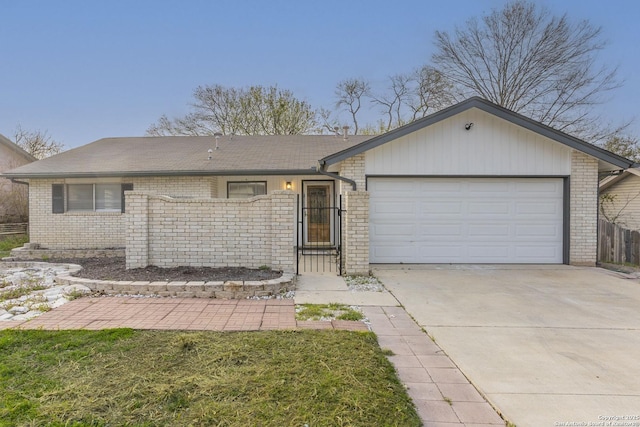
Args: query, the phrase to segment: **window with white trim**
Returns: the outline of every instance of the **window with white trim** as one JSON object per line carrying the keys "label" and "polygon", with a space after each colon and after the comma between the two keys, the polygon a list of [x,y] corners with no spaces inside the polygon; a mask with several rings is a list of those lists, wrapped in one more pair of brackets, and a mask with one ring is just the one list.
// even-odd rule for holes
{"label": "window with white trim", "polygon": [[267,186],[266,181],[248,181],[246,182],[227,182],[227,190],[228,198],[233,199],[238,199],[254,197],[260,195],[267,195]]}
{"label": "window with white trim", "polygon": [[134,189],[132,184],[109,183],[99,184],[53,184],[52,189],[53,213],[76,212],[124,212],[124,191]]}

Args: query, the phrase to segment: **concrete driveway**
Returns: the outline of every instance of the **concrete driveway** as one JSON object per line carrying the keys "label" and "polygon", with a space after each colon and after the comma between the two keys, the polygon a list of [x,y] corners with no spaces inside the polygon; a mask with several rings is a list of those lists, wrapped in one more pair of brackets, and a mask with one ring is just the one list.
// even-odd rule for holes
{"label": "concrete driveway", "polygon": [[373,268],[375,274],[452,359],[469,379],[504,416],[519,427],[530,427],[573,425],[617,425],[640,426],[640,283],[603,269],[566,266],[436,266],[378,265]]}

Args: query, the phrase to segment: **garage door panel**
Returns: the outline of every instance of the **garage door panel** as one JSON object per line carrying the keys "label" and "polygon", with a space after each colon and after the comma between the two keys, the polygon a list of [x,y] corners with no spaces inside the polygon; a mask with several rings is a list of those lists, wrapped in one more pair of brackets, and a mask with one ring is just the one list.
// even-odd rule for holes
{"label": "garage door panel", "polygon": [[374,212],[380,214],[413,215],[415,212],[415,202],[405,202],[395,201],[390,203],[381,203],[376,206]]}
{"label": "garage door panel", "polygon": [[419,215],[427,217],[432,215],[443,214],[460,215],[463,211],[463,203],[460,201],[453,201],[445,200],[441,202],[436,204],[429,201],[418,201],[418,207]]}
{"label": "garage door panel", "polygon": [[563,263],[563,180],[559,178],[369,178],[368,187],[371,195],[370,240],[371,262],[442,263]]}
{"label": "garage door panel", "polygon": [[[529,245],[527,246],[520,246],[516,247],[515,253],[517,259],[522,260],[532,260],[534,261],[526,261],[526,262],[531,263],[556,263],[556,259],[561,256],[561,252],[549,248],[545,246],[539,247]],[[523,264],[525,261],[522,261]]]}
{"label": "garage door panel", "polygon": [[463,236],[463,226],[459,224],[434,224],[432,225],[421,225],[418,227],[417,236],[422,236],[426,237],[431,236],[447,236],[451,239],[459,238]]}
{"label": "garage door panel", "polygon": [[461,182],[456,182],[451,181],[447,182],[443,182],[441,186],[435,187],[429,183],[421,182],[414,186],[418,189],[420,195],[431,196],[445,196],[449,195],[453,193],[459,193],[466,185]]}
{"label": "garage door panel", "polygon": [[511,226],[504,224],[469,224],[467,230],[467,235],[470,237],[481,237],[491,239],[502,239],[509,236],[511,233]]}
{"label": "garage door panel", "polygon": [[476,260],[480,263],[498,263],[502,260],[508,259],[510,248],[506,245],[470,245],[468,249],[468,256]]}
{"label": "garage door panel", "polygon": [[562,181],[555,182],[551,181],[541,182],[540,180],[534,179],[529,182],[523,181],[514,182],[516,192],[521,193],[538,194],[542,194],[547,195],[551,193],[557,193],[562,191]]}
{"label": "garage door panel", "polygon": [[423,261],[417,261],[425,258],[434,259],[434,263],[447,263],[448,259],[461,257],[464,254],[466,245],[456,244],[458,245],[426,245],[422,244],[418,249],[416,253],[416,263],[419,263]]}
{"label": "garage door panel", "polygon": [[483,201],[477,202],[470,201],[468,204],[468,211],[470,214],[483,215],[510,215],[511,208],[511,203],[498,201],[488,202]]}
{"label": "garage door panel", "polygon": [[541,239],[547,238],[556,239],[560,234],[561,236],[562,231],[559,226],[553,225],[535,225],[526,224],[522,225],[517,225],[515,228],[515,237],[518,238],[524,238],[524,237],[536,239],[536,238]]}
{"label": "garage door panel", "polygon": [[414,263],[418,262],[413,248],[405,245],[390,245],[388,246],[379,246],[373,249],[371,253],[372,257],[389,259],[388,263]]}
{"label": "garage door panel", "polygon": [[415,225],[411,224],[377,224],[371,228],[372,232],[378,235],[383,236],[411,236],[415,234]]}
{"label": "garage door panel", "polygon": [[555,218],[561,213],[562,207],[562,200],[555,200],[553,201],[541,201],[537,203],[527,202],[517,202],[515,209],[516,213],[520,215],[550,215]]}
{"label": "garage door panel", "polygon": [[500,182],[478,181],[469,181],[468,188],[469,192],[483,196],[506,194],[510,193],[510,188],[511,186],[509,182]]}

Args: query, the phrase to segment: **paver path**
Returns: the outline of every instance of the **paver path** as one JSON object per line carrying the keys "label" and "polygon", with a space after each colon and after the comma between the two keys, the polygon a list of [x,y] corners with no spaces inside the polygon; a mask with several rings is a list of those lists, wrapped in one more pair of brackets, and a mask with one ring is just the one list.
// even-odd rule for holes
{"label": "paver path", "polygon": [[330,322],[298,322],[295,318],[295,308],[293,300],[226,300],[187,298],[146,298],[124,297],[102,297],[100,298],[81,298],[66,304],[29,321],[24,322],[0,321],[0,329],[10,328],[55,330],[62,329],[101,329],[126,327],[138,329],[180,330],[246,331],[301,328],[326,329],[369,330],[363,322],[334,321]]}

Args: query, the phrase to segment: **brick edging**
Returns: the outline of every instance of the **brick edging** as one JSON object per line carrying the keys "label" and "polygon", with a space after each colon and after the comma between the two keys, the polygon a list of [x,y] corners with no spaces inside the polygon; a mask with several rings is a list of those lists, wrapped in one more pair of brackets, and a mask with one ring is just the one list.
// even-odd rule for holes
{"label": "brick edging", "polygon": [[80,265],[72,264],[59,264],[43,262],[9,261],[2,264],[11,267],[39,267],[66,266],[68,271],[54,276],[54,281],[61,285],[84,285],[93,291],[100,292],[110,295],[138,295],[168,297],[172,296],[188,298],[244,299],[250,297],[263,297],[274,296],[289,291],[295,290],[296,275],[284,273],[280,278],[260,281],[216,281],[206,282],[202,281],[176,282],[158,281],[154,282],[142,281],[109,281],[83,278],[70,275],[83,269]]}

